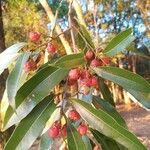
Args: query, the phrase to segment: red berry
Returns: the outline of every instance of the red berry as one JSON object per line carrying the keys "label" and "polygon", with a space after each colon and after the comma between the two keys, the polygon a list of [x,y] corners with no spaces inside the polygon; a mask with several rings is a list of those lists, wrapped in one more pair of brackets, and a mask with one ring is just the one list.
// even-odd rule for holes
{"label": "red berry", "polygon": [[92,76],[91,79],[91,86],[97,86],[98,84],[97,77],[96,76]]}
{"label": "red berry", "polygon": [[76,68],[74,69],[72,69],[69,73],[69,79],[72,80],[78,80],[78,79],[80,76],[80,71]]}
{"label": "red berry", "polygon": [[32,59],[29,60],[25,63],[24,68],[25,72],[33,71],[37,69],[37,65],[35,61]]}
{"label": "red berry", "polygon": [[91,85],[91,78],[83,78],[85,79],[81,79],[80,82],[81,86],[86,86],[90,87]]}
{"label": "red berry", "polygon": [[52,53],[52,54],[56,52],[56,48],[52,43],[48,43],[47,47],[47,51],[48,53]]}
{"label": "red berry", "polygon": [[69,78],[68,83],[68,85],[71,86],[76,84],[78,82],[75,80],[70,80]]}
{"label": "red berry", "polygon": [[90,74],[88,71],[89,70],[84,69],[80,71],[80,77],[81,79],[90,78],[91,75]]}
{"label": "red berry", "polygon": [[88,50],[85,55],[85,57],[88,61],[89,60],[93,59],[94,55],[93,51],[92,50]]}
{"label": "red berry", "polygon": [[97,145],[95,145],[93,149],[94,150],[101,150],[99,146]]}
{"label": "red berry", "polygon": [[106,65],[110,64],[110,58],[106,57],[102,58],[102,61],[104,65]]}
{"label": "red berry", "polygon": [[72,119],[70,120],[75,120],[75,121],[80,119],[81,118],[79,114],[76,110],[73,110],[68,113],[68,118]]}
{"label": "red berry", "polygon": [[29,35],[30,40],[33,42],[37,42],[40,38],[40,34],[37,32],[30,32]]}
{"label": "red berry", "polygon": [[49,134],[50,137],[55,138],[59,135],[59,128],[55,126],[52,126],[49,130],[48,134]]}
{"label": "red berry", "polygon": [[98,59],[93,59],[91,62],[91,66],[94,67],[102,66],[102,61]]}
{"label": "red berry", "polygon": [[88,128],[86,124],[82,123],[80,126],[79,124],[78,131],[80,134],[81,135],[85,135],[87,132]]}
{"label": "red berry", "polygon": [[52,126],[54,126],[58,128],[59,129],[61,129],[61,122],[59,121],[55,121]]}
{"label": "red berry", "polygon": [[62,136],[65,137],[67,136],[67,128],[65,124],[61,130]]}

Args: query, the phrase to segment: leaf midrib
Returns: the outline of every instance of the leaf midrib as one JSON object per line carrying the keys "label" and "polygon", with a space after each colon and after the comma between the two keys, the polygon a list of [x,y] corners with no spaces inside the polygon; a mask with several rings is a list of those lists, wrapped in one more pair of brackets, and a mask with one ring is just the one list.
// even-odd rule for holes
{"label": "leaf midrib", "polygon": [[[36,118],[30,127],[29,126],[28,132],[26,132],[22,138],[19,140],[22,141],[25,137],[26,139],[27,134],[30,134],[28,133],[30,129],[31,130],[33,126],[39,119],[39,117],[40,119],[43,113],[48,107],[52,101],[52,99],[43,110],[42,112],[41,110],[41,112],[37,118],[37,120]],[[18,146],[21,142],[20,142],[16,145],[16,149]]]}
{"label": "leaf midrib", "polygon": [[[120,42],[112,48],[109,49],[105,52],[103,53],[109,53],[111,49],[112,50],[114,49],[119,45],[121,45],[119,44],[125,41],[131,36],[134,36],[130,34],[132,33],[130,33],[126,38],[123,38],[125,39],[120,41],[122,42]],[[111,40],[110,42],[112,42]],[[107,47],[106,46],[106,48],[107,48]]]}

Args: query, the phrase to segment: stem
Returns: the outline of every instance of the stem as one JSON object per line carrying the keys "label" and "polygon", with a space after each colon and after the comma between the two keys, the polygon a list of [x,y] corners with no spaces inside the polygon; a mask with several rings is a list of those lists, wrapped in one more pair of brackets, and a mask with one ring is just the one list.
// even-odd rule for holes
{"label": "stem", "polygon": [[50,37],[50,40],[46,41],[48,42],[43,43],[40,45],[39,45],[36,47],[30,50],[31,51],[33,51],[37,49],[46,45],[53,40],[54,40],[66,32],[72,29],[70,28],[69,28],[66,30],[54,37]]}
{"label": "stem", "polygon": [[98,29],[96,17],[97,15],[97,6],[98,5],[94,4],[94,8],[93,13],[94,20],[95,34],[96,39],[95,40],[95,44],[97,48],[98,46],[98,42],[99,44],[98,39]]}
{"label": "stem", "polygon": [[[72,6],[73,0],[71,0],[69,3],[69,7],[68,16],[69,28],[72,28],[72,16],[71,17],[72,13]],[[73,45],[73,51],[76,52],[75,49],[75,40],[74,36],[73,29],[70,30],[70,31],[72,43]]]}
{"label": "stem", "polygon": [[[48,4],[46,0],[39,0],[39,1],[45,10],[51,22],[52,22],[55,18],[50,6]],[[69,46],[69,42],[68,42],[63,34],[61,34],[59,37],[64,47],[67,54],[72,54],[72,50],[70,44]],[[62,33],[62,30],[61,28],[57,23],[55,28],[56,28],[57,35],[58,34]]]}

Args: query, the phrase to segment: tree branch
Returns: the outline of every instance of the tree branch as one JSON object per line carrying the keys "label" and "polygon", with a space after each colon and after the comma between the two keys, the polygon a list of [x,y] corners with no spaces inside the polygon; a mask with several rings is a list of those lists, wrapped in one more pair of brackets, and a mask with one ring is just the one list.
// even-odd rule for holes
{"label": "tree branch", "polygon": [[[51,9],[46,0],[39,0],[41,4],[45,10],[51,22],[54,22],[52,21],[56,18],[55,17]],[[68,41],[66,39],[64,35],[65,34],[61,34],[59,37],[64,47],[67,54],[72,54],[72,50],[70,46]],[[57,24],[55,28],[56,28],[57,35],[58,34],[62,33],[62,31],[61,27]]]}

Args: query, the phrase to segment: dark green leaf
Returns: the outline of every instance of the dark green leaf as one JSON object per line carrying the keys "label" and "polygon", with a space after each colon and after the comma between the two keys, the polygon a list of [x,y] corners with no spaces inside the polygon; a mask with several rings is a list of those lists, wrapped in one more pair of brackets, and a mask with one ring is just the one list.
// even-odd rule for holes
{"label": "dark green leaf", "polygon": [[0,75],[2,73],[4,69],[6,69],[11,62],[18,56],[18,53],[16,53],[28,43],[21,42],[23,43],[18,43],[13,45],[8,48],[3,52],[0,54],[0,58],[1,62],[0,67]]}
{"label": "dark green leaf", "polygon": [[54,64],[59,67],[71,68],[79,66],[84,64],[84,57],[83,53],[79,53],[77,54],[73,54],[64,56],[57,60]]}
{"label": "dark green leaf", "polygon": [[40,135],[42,131],[45,126],[46,123],[51,115],[55,109],[56,107],[51,97],[48,96],[48,97],[43,100],[39,105],[37,105],[29,115],[21,121],[14,131],[12,135],[8,141],[4,149],[6,150],[10,150],[10,149],[14,150],[18,150],[29,149],[38,136]]}
{"label": "dark green leaf", "polygon": [[113,139],[120,144],[124,146],[130,150],[146,150],[146,149],[143,144],[139,141],[135,135],[131,133],[126,129],[118,124],[117,121],[108,114],[102,110],[100,108],[99,110],[95,109],[89,104],[83,101],[76,99],[72,99],[72,101],[73,105],[80,114],[83,119],[93,128],[97,130],[106,136]]}
{"label": "dark green leaf", "polygon": [[30,53],[22,53],[24,54],[20,55],[18,59],[14,68],[9,75],[6,82],[7,94],[10,105],[14,108],[15,108],[15,98],[17,91],[21,85],[20,81],[21,81],[24,76],[23,75],[23,67],[26,61],[28,60]]}
{"label": "dark green leaf", "polygon": [[132,29],[130,28],[120,33],[114,38],[112,39],[103,52],[105,54],[109,56],[113,56],[122,51],[126,49],[125,48],[129,46],[131,42],[135,39],[133,35],[132,34]]}
{"label": "dark green leaf", "polygon": [[87,135],[83,135],[85,136],[82,136],[82,139],[86,147],[86,150],[92,150],[92,146],[91,145],[90,140]]}
{"label": "dark green leaf", "polygon": [[111,116],[117,121],[117,123],[126,128],[127,128],[126,123],[122,117],[121,116],[111,104],[105,100],[103,100],[99,97],[97,96],[93,96],[93,103],[94,103],[98,104],[100,108],[106,112]]}
{"label": "dark green leaf", "polygon": [[90,34],[89,35],[89,31],[82,25],[80,25],[80,27],[82,34],[84,37],[87,43],[94,49],[95,47],[93,42],[91,41],[93,41]]}
{"label": "dark green leaf", "polygon": [[137,103],[137,102],[141,105],[142,104],[145,109],[150,109],[150,93],[146,93],[132,90],[128,90],[126,89],[132,96],[129,97],[133,100],[133,101]]}
{"label": "dark green leaf", "polygon": [[69,70],[67,69],[63,69],[49,66],[45,68],[40,71],[23,85],[18,91],[16,97],[16,111],[17,115],[14,113],[12,108],[10,107],[8,107],[4,120],[4,130],[5,130],[14,124],[18,123],[18,122],[31,112],[32,109],[44,98],[48,95],[55,85],[57,85],[67,74]]}
{"label": "dark green leaf", "polygon": [[86,148],[83,141],[82,140],[81,136],[79,134],[75,128],[70,124],[69,124],[67,128],[67,134],[68,148],[70,150],[86,150]]}
{"label": "dark green leaf", "polygon": [[120,147],[119,149],[118,145],[114,140],[107,137],[102,134],[96,130],[92,129],[90,129],[90,130],[97,141],[97,142],[101,144],[102,150],[110,150],[111,147],[111,150],[120,150]]}
{"label": "dark green leaf", "polygon": [[124,69],[122,69],[115,67],[101,67],[99,68],[93,68],[93,69],[97,74],[98,75],[103,78],[111,81],[121,86],[126,89],[131,90],[135,90],[137,91],[149,93],[150,91],[150,84],[143,78],[139,75],[131,72]]}
{"label": "dark green leaf", "polygon": [[44,133],[41,137],[40,143],[39,146],[39,150],[47,150],[51,149],[51,146],[53,142],[53,139],[52,138],[48,136],[48,131]]}
{"label": "dark green leaf", "polygon": [[115,103],[113,99],[112,94],[109,89],[108,87],[105,83],[103,79],[99,78],[99,82],[100,90],[104,99],[110,103],[111,105],[115,106]]}

